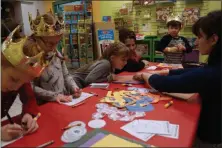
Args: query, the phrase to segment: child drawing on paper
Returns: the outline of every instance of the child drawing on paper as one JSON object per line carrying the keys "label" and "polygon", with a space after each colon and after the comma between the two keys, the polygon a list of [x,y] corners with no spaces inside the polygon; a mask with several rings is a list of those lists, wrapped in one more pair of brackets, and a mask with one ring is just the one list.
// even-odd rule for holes
{"label": "child drawing on paper", "polygon": [[73,75],[73,78],[77,84],[79,88],[83,88],[87,86],[92,83],[106,82],[106,81],[110,82],[114,80],[115,80],[115,75],[113,74],[115,69],[119,69],[121,70],[127,63],[128,58],[130,53],[129,49],[122,43],[121,42],[117,43],[111,43],[107,48],[102,54],[102,56],[97,60],[78,69],[77,69]]}
{"label": "child drawing on paper", "polygon": [[51,59],[51,62],[49,64],[38,78],[34,79],[32,85],[33,85],[33,89],[38,103],[41,104],[47,101],[54,101],[59,103],[72,101],[73,96],[74,97],[78,97],[81,95],[81,91],[78,87],[73,79],[69,73],[69,72],[66,65],[64,56],[60,52],[56,50],[56,47],[59,42],[62,35],[58,36],[54,36],[53,38],[50,36],[45,36],[40,38],[34,37],[33,38],[33,39],[46,44],[41,48],[47,49],[45,50],[49,51],[45,56],[49,59]]}

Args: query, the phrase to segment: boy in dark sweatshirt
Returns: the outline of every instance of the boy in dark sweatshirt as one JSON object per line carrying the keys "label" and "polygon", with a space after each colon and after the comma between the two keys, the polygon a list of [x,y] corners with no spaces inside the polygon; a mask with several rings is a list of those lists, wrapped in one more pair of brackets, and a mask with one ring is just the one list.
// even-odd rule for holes
{"label": "boy in dark sweatshirt", "polygon": [[182,21],[177,15],[176,17],[172,16],[167,19],[168,34],[162,37],[156,49],[157,50],[163,52],[164,52],[164,59],[165,63],[181,64],[179,63],[181,63],[185,52],[190,53],[188,52],[192,52],[192,48],[189,44],[188,40],[185,37],[181,36],[178,35],[182,27]]}

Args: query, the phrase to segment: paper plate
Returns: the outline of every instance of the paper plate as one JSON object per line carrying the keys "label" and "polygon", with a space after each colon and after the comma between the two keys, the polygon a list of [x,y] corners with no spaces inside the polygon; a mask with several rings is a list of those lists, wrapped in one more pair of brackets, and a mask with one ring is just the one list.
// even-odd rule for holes
{"label": "paper plate", "polygon": [[73,121],[75,122],[71,122],[68,126],[80,124],[82,125],[78,127],[80,127],[85,128],[86,126],[86,124],[84,122],[80,121]]}
{"label": "paper plate", "polygon": [[106,124],[106,122],[105,121],[100,119],[95,119],[97,120],[91,120],[88,124],[89,127],[94,128],[101,128],[105,126]]}
{"label": "paper plate", "polygon": [[66,143],[70,143],[74,142],[78,140],[84,135],[85,135],[87,131],[86,128],[84,128],[76,126],[76,127],[71,128],[65,131],[62,136],[61,139],[62,141]]}

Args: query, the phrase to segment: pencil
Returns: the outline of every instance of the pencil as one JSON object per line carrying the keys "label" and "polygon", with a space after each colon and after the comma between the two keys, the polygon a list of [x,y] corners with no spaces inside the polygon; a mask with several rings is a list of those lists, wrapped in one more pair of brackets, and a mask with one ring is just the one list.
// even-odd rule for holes
{"label": "pencil", "polygon": [[54,140],[52,140],[50,141],[45,143],[37,147],[38,148],[42,148],[50,145],[54,143]]}
{"label": "pencil", "polygon": [[38,119],[41,115],[41,113],[38,113],[36,117],[34,119],[36,122]]}
{"label": "pencil", "polygon": [[14,124],[14,123],[8,112],[7,111],[6,115],[10,123],[10,124]]}
{"label": "pencil", "polygon": [[169,102],[163,106],[166,108],[170,107],[173,103],[173,101],[171,101]]}
{"label": "pencil", "polygon": [[79,124],[67,126],[61,129],[62,130],[66,130],[76,126],[81,126],[80,122]]}

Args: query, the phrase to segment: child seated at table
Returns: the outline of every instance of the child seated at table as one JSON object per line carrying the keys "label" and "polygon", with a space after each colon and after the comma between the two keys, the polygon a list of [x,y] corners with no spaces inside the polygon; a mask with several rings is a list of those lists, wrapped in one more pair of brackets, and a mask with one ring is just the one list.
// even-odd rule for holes
{"label": "child seated at table", "polygon": [[116,42],[111,44],[110,44],[104,52],[103,52],[101,57],[97,60],[92,63],[86,65],[76,70],[73,75],[73,78],[77,84],[79,88],[83,88],[87,86],[91,83],[104,82],[110,82],[115,79],[114,70],[117,69],[121,70],[127,63],[127,62],[129,55],[129,48],[124,45],[124,44],[120,42]]}
{"label": "child seated at table", "polygon": [[133,77],[138,80],[144,80],[147,85],[157,90],[162,92],[177,93],[199,93],[201,100],[201,106],[202,106],[199,120],[199,124],[197,132],[198,137],[194,147],[221,147],[222,145],[221,119],[222,115],[221,108],[221,31],[222,11],[220,10],[218,11],[210,12],[205,16],[201,18],[194,24],[192,29],[194,34],[197,36],[196,45],[202,55],[209,55],[208,59],[208,63],[204,67],[196,68],[185,69],[171,70],[165,70],[161,75],[157,74],[150,74],[148,73],[138,74]]}
{"label": "child seated at table", "polygon": [[183,36],[179,36],[179,33],[182,27],[182,21],[179,16],[170,16],[167,20],[168,34],[162,37],[162,38],[158,44],[156,50],[163,52],[164,52],[164,62],[166,63],[181,64],[183,59],[184,54],[185,52],[188,53],[192,52],[192,48],[189,44],[188,40],[184,37]]}
{"label": "child seated at table", "polygon": [[[18,26],[15,28],[7,28],[8,32],[9,31],[13,30],[3,43],[1,51],[1,70],[2,68],[1,77],[1,118],[7,116],[10,124],[6,121],[4,125],[4,122],[1,127],[1,141],[10,141],[15,139],[23,135],[31,134],[36,131],[39,127],[36,116],[38,115],[38,108],[35,96],[30,83],[31,80],[39,76],[50,61],[44,56],[47,51],[44,47],[45,43],[34,42],[34,44],[30,44],[29,39],[33,37],[21,37],[19,33],[20,27]],[[19,98],[22,103],[22,113],[18,116],[12,119],[10,118],[9,111],[16,99],[19,93]],[[49,25],[53,25],[52,19],[53,15],[47,13],[41,16],[44,18],[49,18],[43,22]],[[35,31],[33,36],[37,36],[40,38],[44,38],[43,32],[47,30],[42,28],[40,32]],[[58,40],[61,36],[60,31],[56,31]],[[37,51],[36,49],[37,45],[39,47]],[[52,33],[56,30],[51,30]],[[51,37],[54,38],[53,34]],[[25,48],[28,46],[30,48]]]}
{"label": "child seated at table", "polygon": [[[46,102],[47,101],[55,101],[59,103],[72,101],[72,97],[77,98],[81,95],[81,91],[73,79],[69,72],[65,63],[65,59],[62,54],[62,53],[55,49],[60,40],[60,36],[54,36],[54,39],[50,36],[45,36],[40,38],[33,36],[32,41],[29,42],[31,43],[36,41],[34,40],[38,40],[40,42],[44,42],[46,46],[43,47],[49,51],[45,56],[49,59],[51,59],[51,61],[44,71],[41,75],[41,76],[33,80],[33,88],[38,104],[41,104]],[[57,20],[56,25],[57,23],[59,27],[59,21]],[[61,19],[60,22],[62,22]]]}
{"label": "child seated at table", "polygon": [[115,72],[117,74],[124,71],[133,72],[137,72],[141,70],[147,65],[148,65],[148,61],[142,59],[141,56],[136,53],[136,36],[134,32],[124,28],[119,30],[119,40],[127,46],[130,50],[130,55],[126,65],[125,65],[123,69],[120,70],[116,69]]}

